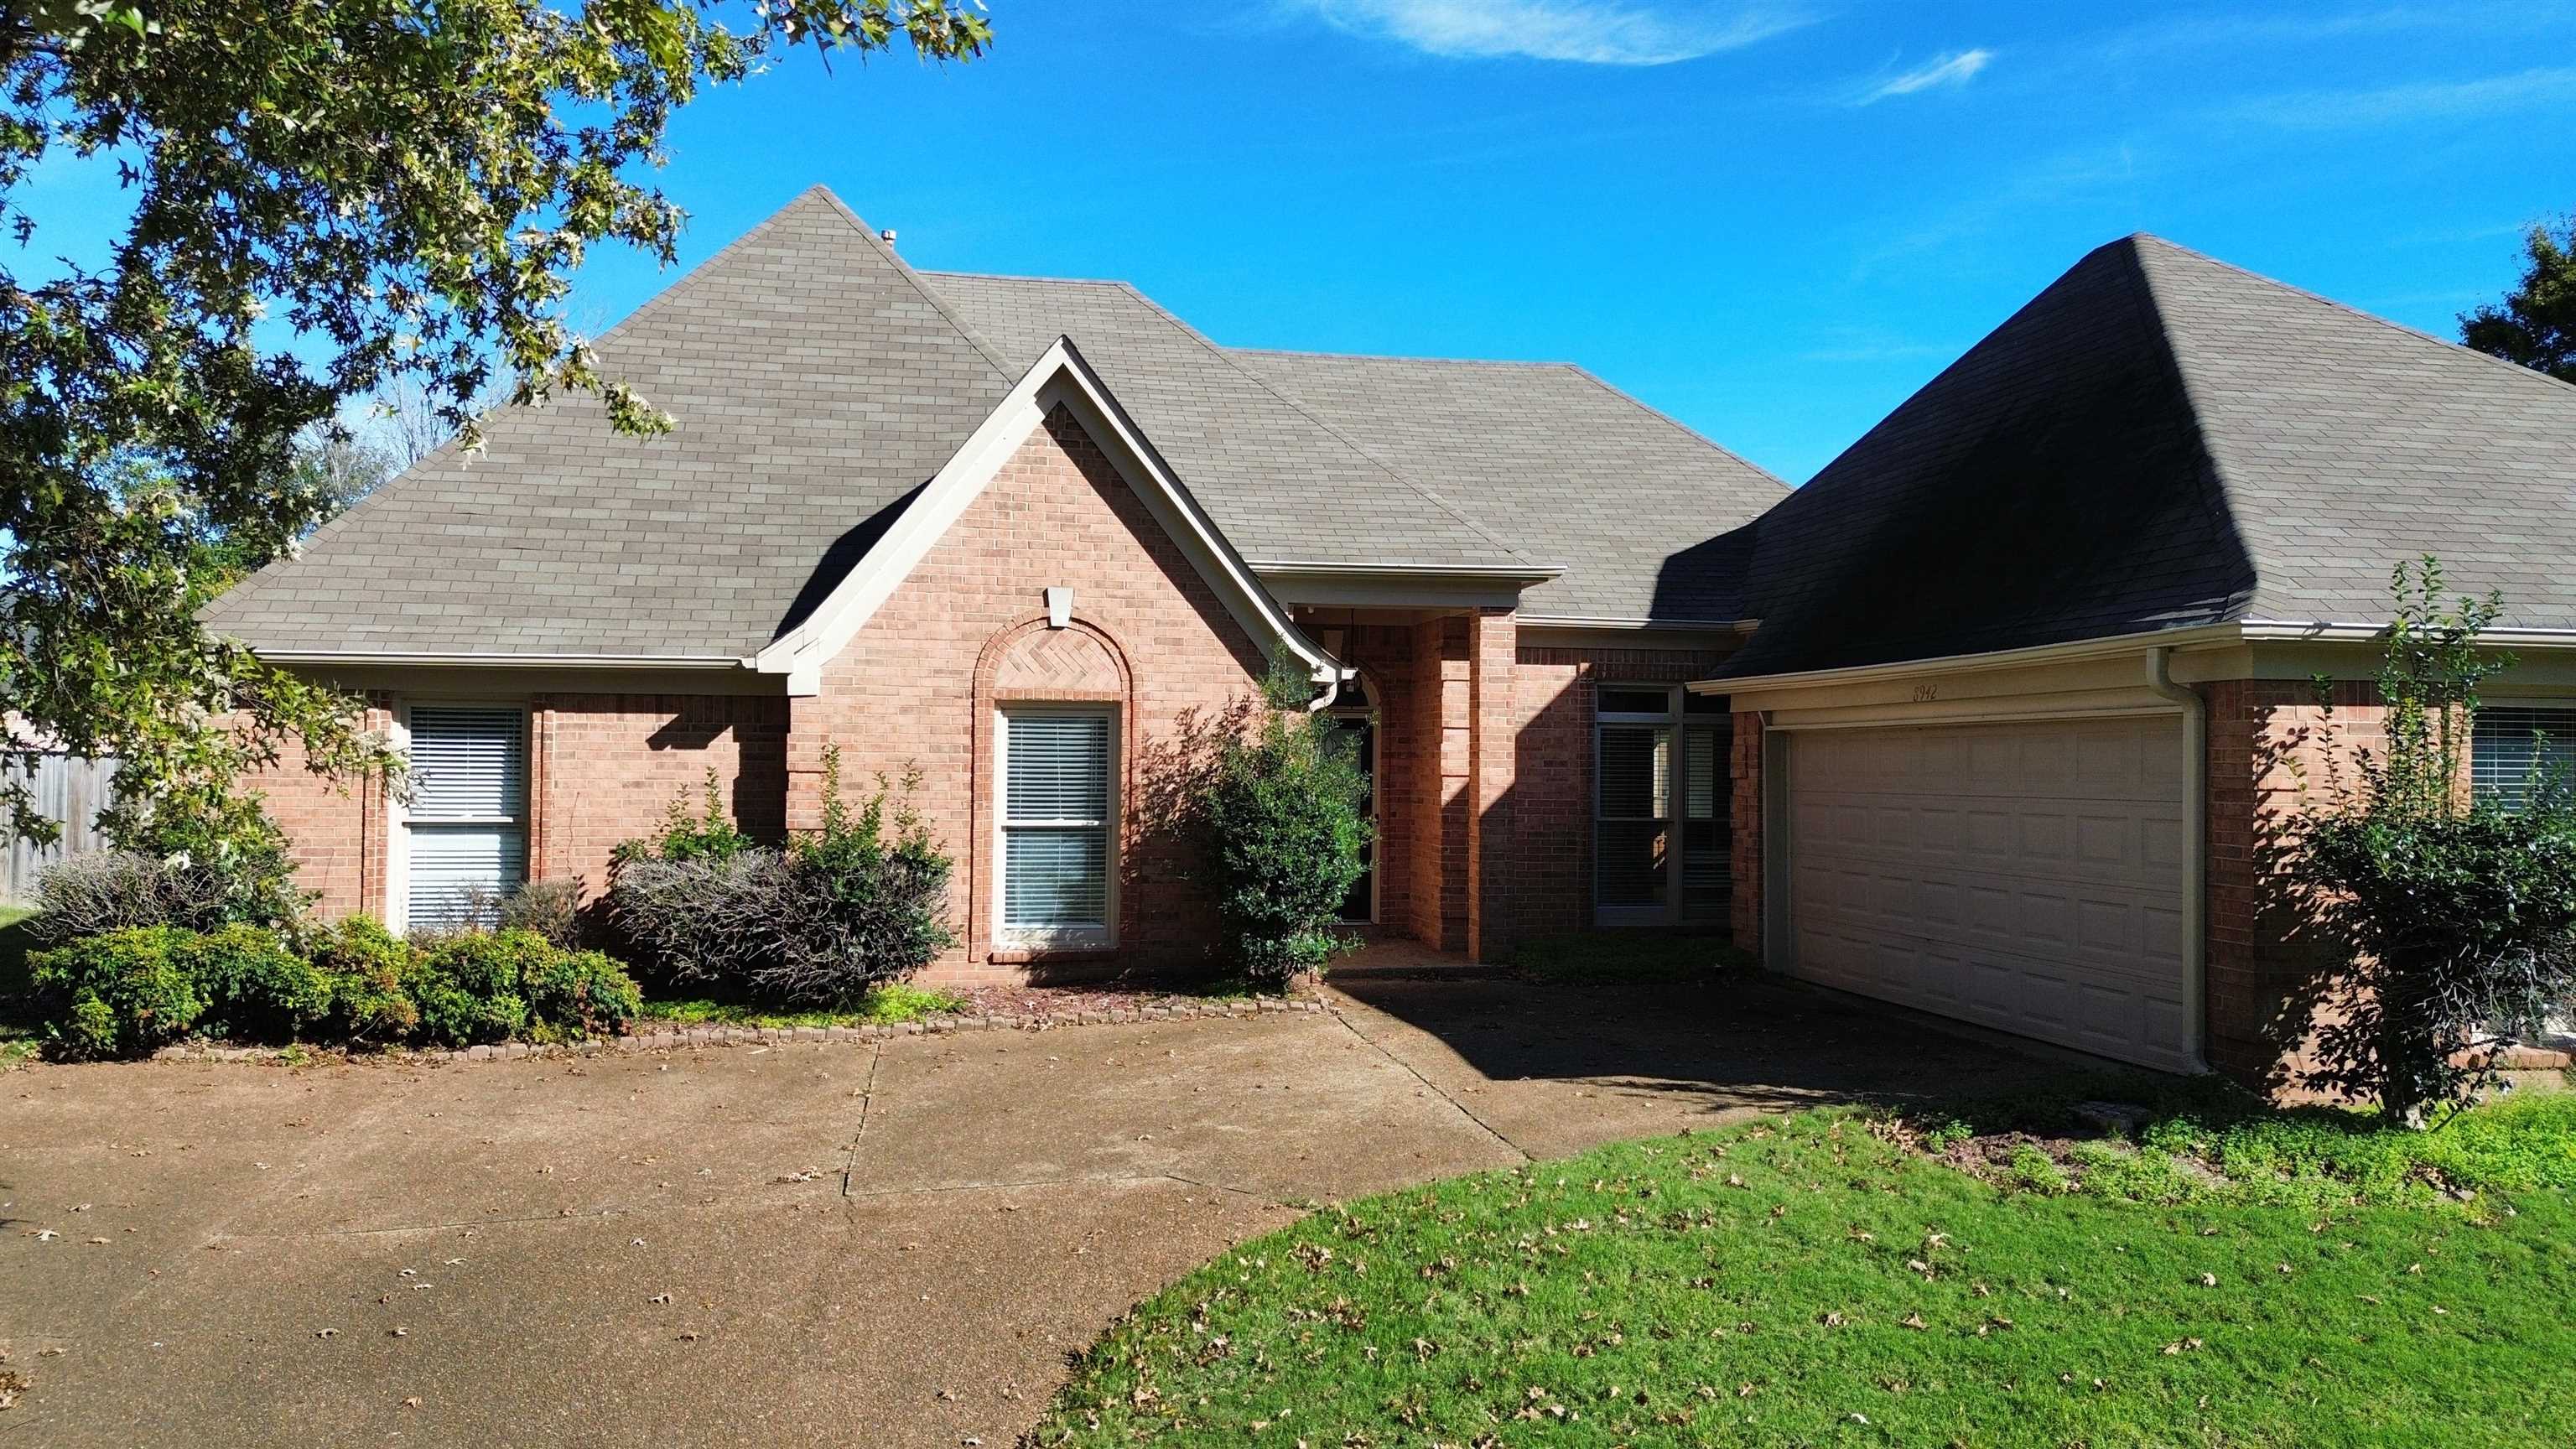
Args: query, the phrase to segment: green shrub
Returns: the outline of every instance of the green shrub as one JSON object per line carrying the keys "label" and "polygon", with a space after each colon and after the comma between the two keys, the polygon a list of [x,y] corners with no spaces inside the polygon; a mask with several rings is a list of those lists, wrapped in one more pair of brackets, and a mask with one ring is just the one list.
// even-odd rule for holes
{"label": "green shrub", "polygon": [[627,842],[615,852],[608,902],[611,920],[665,982],[705,985],[713,994],[791,1008],[853,1009],[880,985],[906,977],[955,941],[944,917],[953,864],[908,802],[919,776],[911,772],[899,783],[881,777],[875,792],[854,812],[841,796],[838,748],[825,747],[823,822],[782,851],[764,847],[706,848],[719,831],[676,813],[659,838]]}
{"label": "green shrub", "polygon": [[207,1002],[191,969],[190,953],[196,937],[167,925],[114,931],[30,955],[30,977],[57,1051],[73,1060],[144,1055],[186,1034],[206,1011]]}
{"label": "green shrub", "polygon": [[554,1042],[617,1035],[642,1012],[642,997],[636,982],[614,960],[599,952],[570,952],[548,945],[544,953],[530,953],[521,957],[521,994],[526,1001],[532,1040]]}
{"label": "green shrub", "polygon": [[693,815],[685,789],[668,805],[662,826],[651,838],[622,842],[612,853],[612,863],[631,858],[646,858],[666,861],[729,860],[757,847],[757,843],[734,823],[722,802],[718,772],[709,766],[703,782],[700,805]]}
{"label": "green shrub", "polygon": [[316,936],[314,964],[328,979],[331,1003],[323,1035],[352,1044],[380,1044],[407,1040],[420,1026],[420,1011],[403,984],[414,959],[412,949],[372,917],[352,916]]}
{"label": "green shrub", "polygon": [[1342,903],[1364,870],[1363,852],[1372,830],[1365,809],[1369,784],[1357,762],[1355,743],[1317,716],[1285,702],[1299,692],[1297,675],[1274,669],[1269,702],[1249,736],[1230,734],[1224,738],[1194,808],[1207,834],[1217,906],[1234,963],[1256,984],[1276,987],[1301,971],[1316,970],[1352,943],[1335,925]]}
{"label": "green shrub", "polygon": [[199,1028],[204,1034],[241,1041],[289,1042],[326,1018],[331,1009],[331,982],[311,961],[288,950],[273,931],[243,923],[192,938],[184,948],[186,964],[207,1004]]}
{"label": "green shrub", "polygon": [[450,937],[416,953],[401,983],[419,1010],[419,1035],[430,1044],[458,1047],[505,1041],[525,1033],[529,1019],[527,1001],[520,991],[525,960],[553,950],[541,938],[525,931],[495,935],[470,934]]}
{"label": "green shrub", "polygon": [[[2481,682],[2511,662],[2482,652],[2475,641],[2502,613],[2497,595],[2441,608],[2438,564],[2395,570],[2396,613],[2376,682],[2386,709],[2379,749],[2359,751],[2353,777],[2302,808],[2290,874],[2303,906],[2349,955],[2353,997],[2319,1029],[2311,1084],[2377,1099],[2389,1120],[2415,1126],[2470,1103],[2495,1079],[2472,1053],[2576,1008],[2576,794],[2563,776],[2544,779],[2513,803],[2475,797],[2463,784]],[[2331,709],[2330,681],[2320,679],[2320,703]]]}

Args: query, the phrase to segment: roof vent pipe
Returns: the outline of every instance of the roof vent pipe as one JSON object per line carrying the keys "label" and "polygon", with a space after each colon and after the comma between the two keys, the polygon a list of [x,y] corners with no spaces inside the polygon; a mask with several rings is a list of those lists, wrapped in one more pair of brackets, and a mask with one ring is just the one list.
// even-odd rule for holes
{"label": "roof vent pipe", "polygon": [[883,229],[879,234],[881,241],[887,246],[889,250],[893,249],[897,240],[897,232],[892,229]]}

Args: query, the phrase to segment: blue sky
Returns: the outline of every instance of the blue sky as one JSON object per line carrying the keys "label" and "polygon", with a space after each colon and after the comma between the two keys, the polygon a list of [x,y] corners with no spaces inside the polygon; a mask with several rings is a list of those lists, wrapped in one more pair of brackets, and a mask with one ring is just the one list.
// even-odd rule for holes
{"label": "blue sky", "polygon": [[[999,43],[986,61],[941,70],[898,56],[825,70],[808,57],[694,103],[675,123],[663,186],[693,213],[682,264],[698,261],[812,183],[826,183],[922,267],[1128,279],[1223,343],[1310,349],[1575,361],[1792,481],[1802,480],[2093,245],[2142,229],[2447,337],[2456,313],[2510,282],[2521,228],[2576,208],[2576,155],[2562,124],[2576,102],[2576,5],[2455,0],[2255,7],[1683,0],[1257,0],[1194,7],[1101,0],[988,0]],[[671,279],[634,255],[602,254],[579,278],[575,320],[604,327]]]}

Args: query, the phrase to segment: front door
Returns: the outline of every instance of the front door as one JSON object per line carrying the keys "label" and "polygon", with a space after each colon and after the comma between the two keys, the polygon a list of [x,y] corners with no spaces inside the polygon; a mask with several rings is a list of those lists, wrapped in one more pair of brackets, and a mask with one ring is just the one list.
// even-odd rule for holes
{"label": "front door", "polygon": [[1344,685],[1328,715],[1333,727],[1354,745],[1357,764],[1369,783],[1362,807],[1371,826],[1370,839],[1362,848],[1363,870],[1345,898],[1338,917],[1345,924],[1374,924],[1377,918],[1376,880],[1374,864],[1378,823],[1375,714],[1372,702],[1361,683],[1355,679]]}

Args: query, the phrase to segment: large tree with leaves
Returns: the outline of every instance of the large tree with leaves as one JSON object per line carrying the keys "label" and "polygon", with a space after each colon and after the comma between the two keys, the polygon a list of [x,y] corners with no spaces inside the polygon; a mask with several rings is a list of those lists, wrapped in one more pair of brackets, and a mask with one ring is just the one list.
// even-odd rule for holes
{"label": "large tree with leaves", "polygon": [[[346,700],[202,632],[192,612],[230,569],[283,552],[345,500],[344,472],[314,465],[314,438],[337,444],[352,400],[414,389],[443,426],[473,433],[472,404],[496,381],[520,402],[567,391],[599,395],[613,429],[651,435],[675,422],[601,369],[561,313],[569,274],[594,244],[623,242],[670,262],[684,213],[646,180],[674,111],[707,84],[737,81],[795,50],[868,54],[906,47],[933,61],[976,57],[991,41],[980,0],[0,0],[0,222],[20,245],[0,258],[0,687],[10,759],[42,746],[123,759],[128,818],[110,823],[147,848],[174,849],[228,825],[236,777],[298,739],[316,768],[357,773],[389,763]],[[35,183],[47,166],[82,162],[117,167],[131,210],[103,255],[55,258]],[[21,785],[0,781],[16,829],[48,834]]]}
{"label": "large tree with leaves", "polygon": [[2555,235],[2547,226],[2533,225],[2524,239],[2525,269],[2517,285],[2500,302],[2481,306],[2459,318],[2465,345],[2576,383],[2576,218],[2569,218]]}

